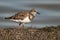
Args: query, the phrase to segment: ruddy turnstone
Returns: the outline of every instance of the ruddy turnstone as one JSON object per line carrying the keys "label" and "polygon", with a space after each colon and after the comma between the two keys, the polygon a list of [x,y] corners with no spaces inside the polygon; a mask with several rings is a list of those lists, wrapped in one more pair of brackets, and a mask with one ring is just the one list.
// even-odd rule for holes
{"label": "ruddy turnstone", "polygon": [[19,26],[24,24],[27,23],[32,22],[32,21],[36,15],[37,14],[41,14],[38,12],[33,8],[34,9],[28,10],[17,12],[18,13],[10,17],[6,17],[5,19],[10,19],[11,20],[19,23]]}

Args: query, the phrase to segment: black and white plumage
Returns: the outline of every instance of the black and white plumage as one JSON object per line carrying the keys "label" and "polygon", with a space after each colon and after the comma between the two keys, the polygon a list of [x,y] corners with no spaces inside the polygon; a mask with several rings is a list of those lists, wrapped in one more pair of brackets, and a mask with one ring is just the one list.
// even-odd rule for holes
{"label": "black and white plumage", "polygon": [[32,10],[29,10],[25,11],[27,10],[23,11],[17,12],[18,13],[10,17],[6,17],[5,19],[10,19],[12,21],[18,22],[19,24],[20,25],[26,23],[32,22],[32,21],[36,15],[37,14],[41,14],[34,9],[30,9]]}

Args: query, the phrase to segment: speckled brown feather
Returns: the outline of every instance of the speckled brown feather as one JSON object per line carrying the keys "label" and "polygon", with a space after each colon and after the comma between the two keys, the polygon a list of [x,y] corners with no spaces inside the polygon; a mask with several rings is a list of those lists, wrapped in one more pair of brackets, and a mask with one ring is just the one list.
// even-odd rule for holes
{"label": "speckled brown feather", "polygon": [[13,19],[17,20],[21,19],[22,21],[27,15],[31,21],[32,19],[33,21],[34,16],[35,17],[32,13],[31,15],[31,11],[35,11],[34,10],[28,11],[30,10],[24,10],[26,11],[22,11],[18,12],[14,15],[10,17],[6,18],[7,19]]}
{"label": "speckled brown feather", "polygon": [[[7,18],[9,19],[13,19],[18,20],[16,19],[20,20],[19,19],[23,20],[26,16],[30,16],[28,17],[33,16],[30,12],[31,11],[21,11],[16,14],[10,17]],[[30,17],[30,19],[31,19],[31,18]]]}
{"label": "speckled brown feather", "polygon": [[31,21],[33,20],[35,16],[31,14],[30,13],[29,18]]}

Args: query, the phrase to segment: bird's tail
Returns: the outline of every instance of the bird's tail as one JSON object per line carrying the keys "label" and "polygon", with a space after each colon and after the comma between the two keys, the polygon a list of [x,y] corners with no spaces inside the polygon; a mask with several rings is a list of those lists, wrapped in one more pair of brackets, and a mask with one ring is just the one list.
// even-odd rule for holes
{"label": "bird's tail", "polygon": [[11,17],[5,17],[5,19],[11,19]]}

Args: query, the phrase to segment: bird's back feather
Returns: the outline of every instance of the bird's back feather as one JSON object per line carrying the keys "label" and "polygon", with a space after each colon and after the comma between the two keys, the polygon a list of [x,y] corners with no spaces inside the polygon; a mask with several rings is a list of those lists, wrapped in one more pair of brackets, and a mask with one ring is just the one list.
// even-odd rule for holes
{"label": "bird's back feather", "polygon": [[10,17],[6,17],[5,19],[24,19],[27,15],[28,14],[30,13],[27,11],[21,11],[16,14]]}

